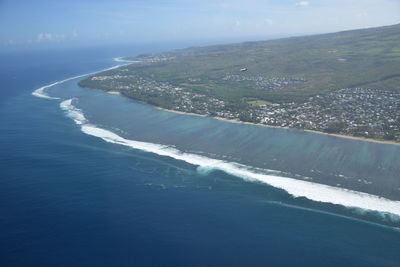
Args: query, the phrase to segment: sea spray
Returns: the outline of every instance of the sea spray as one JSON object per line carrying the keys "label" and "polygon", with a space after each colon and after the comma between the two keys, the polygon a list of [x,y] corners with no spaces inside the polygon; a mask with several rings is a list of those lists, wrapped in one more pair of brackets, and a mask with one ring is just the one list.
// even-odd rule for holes
{"label": "sea spray", "polygon": [[391,213],[396,217],[400,216],[400,201],[395,201],[369,194],[341,188],[280,176],[267,174],[244,165],[233,162],[228,162],[199,155],[182,152],[175,148],[169,146],[126,139],[110,131],[88,123],[82,111],[73,105],[73,101],[70,99],[62,102],[60,105],[67,113],[68,117],[72,118],[81,128],[84,133],[100,138],[107,142],[126,146],[148,152],[181,160],[193,165],[198,166],[197,169],[200,173],[207,173],[213,170],[220,170],[248,181],[259,182],[267,184],[284,190],[294,197],[304,197],[314,201],[342,205],[348,207],[370,210],[386,213]]}
{"label": "sea spray", "polygon": [[[157,144],[142,142],[126,139],[112,132],[88,123],[82,111],[74,106],[71,98],[60,103],[60,107],[66,112],[67,116],[74,120],[76,124],[81,125],[81,130],[85,133],[102,139],[108,142],[118,144],[153,153],[163,156],[171,157],[197,166],[198,173],[206,174],[214,170],[221,170],[227,173],[241,178],[245,180],[265,183],[277,188],[283,189],[294,197],[304,197],[313,201],[329,203],[356,208],[363,210],[371,210],[381,212],[383,217],[389,217],[394,220],[400,216],[400,201],[394,201],[377,196],[361,192],[320,184],[279,176],[277,172],[275,175],[267,174],[261,170],[252,168],[241,164],[219,160],[193,154],[185,153],[169,146]],[[43,98],[50,99],[59,99],[47,95],[45,90],[56,85],[75,79],[100,72],[117,68],[132,63],[128,63],[115,66],[102,70],[76,76],[41,87],[35,90],[32,95]],[[120,58],[116,58],[114,60],[120,62],[124,61],[129,62]]]}
{"label": "sea spray", "polygon": [[52,87],[66,82],[72,80],[90,75],[95,74],[99,72],[106,71],[118,68],[119,67],[131,64],[131,63],[135,63],[134,61],[124,60],[115,57],[114,61],[121,62],[130,62],[125,64],[121,64],[111,67],[97,71],[79,75],[75,76],[59,81],[53,83],[48,85],[43,86],[33,91],[32,94],[34,96],[46,99],[54,100],[60,98],[50,96],[46,93],[47,89]]}
{"label": "sea spray", "polygon": [[60,107],[65,111],[66,111],[67,116],[74,120],[76,124],[80,125],[86,122],[86,119],[81,110],[72,105],[72,103],[73,99],[67,99],[60,103]]}

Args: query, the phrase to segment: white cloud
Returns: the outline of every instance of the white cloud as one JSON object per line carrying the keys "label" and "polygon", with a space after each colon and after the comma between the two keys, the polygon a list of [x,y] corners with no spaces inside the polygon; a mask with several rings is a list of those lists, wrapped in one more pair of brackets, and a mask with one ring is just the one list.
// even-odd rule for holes
{"label": "white cloud", "polygon": [[297,6],[302,7],[306,7],[310,5],[310,2],[306,1],[299,1],[301,2],[297,2],[296,5]]}
{"label": "white cloud", "polygon": [[45,33],[39,33],[37,36],[35,41],[38,43],[50,41],[62,41],[66,39],[66,38],[65,34],[61,34]]}
{"label": "white cloud", "polygon": [[39,42],[46,41],[50,41],[54,39],[54,38],[53,34],[49,33],[39,33],[37,36],[37,37],[36,41]]}

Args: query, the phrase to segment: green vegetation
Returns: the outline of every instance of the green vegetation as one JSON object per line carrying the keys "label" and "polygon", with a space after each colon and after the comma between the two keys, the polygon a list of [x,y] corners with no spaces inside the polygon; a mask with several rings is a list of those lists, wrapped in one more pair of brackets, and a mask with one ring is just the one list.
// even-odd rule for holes
{"label": "green vegetation", "polygon": [[396,25],[328,34],[203,47],[195,47],[156,54],[142,55],[128,58],[140,62],[91,76],[80,82],[80,86],[105,90],[117,90],[125,96],[169,109],[266,124],[368,137],[377,139],[394,140],[400,141],[400,24]]}
{"label": "green vegetation", "polygon": [[[253,97],[263,100],[274,102],[300,101],[310,96],[343,88],[354,87],[372,87],[384,90],[400,90],[400,25],[311,36],[289,38],[274,40],[205,47],[197,47],[174,51],[157,55],[147,55],[136,57],[134,59],[163,58],[171,58],[168,60],[130,66],[129,69],[145,76],[150,76],[159,82],[166,82],[205,94],[235,102],[239,102],[245,97]],[[222,79],[228,75],[240,75],[265,78],[276,77],[296,77],[303,78],[308,81],[303,84],[294,84],[282,87],[277,90],[259,90],[254,83],[248,81],[238,82]],[[241,72],[240,68],[247,68],[246,72]]]}

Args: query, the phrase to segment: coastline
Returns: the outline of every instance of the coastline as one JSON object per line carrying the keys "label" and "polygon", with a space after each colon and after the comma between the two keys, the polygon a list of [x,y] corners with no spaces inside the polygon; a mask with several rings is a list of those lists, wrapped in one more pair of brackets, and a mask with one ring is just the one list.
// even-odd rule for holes
{"label": "coastline", "polygon": [[[264,127],[291,130],[302,132],[307,132],[316,134],[320,134],[341,138],[351,139],[361,141],[377,143],[385,144],[394,145],[400,146],[399,142],[379,140],[370,138],[358,137],[355,136],[338,134],[328,133],[313,130],[303,129],[299,129],[286,127],[274,126],[257,123],[247,122],[231,119],[215,116],[210,116],[194,113],[172,110],[156,106],[150,105],[157,109],[165,111],[179,114],[192,116],[207,117],[232,123],[240,124],[244,124]],[[151,104],[145,103],[149,105]]]}
{"label": "coastline", "polygon": [[[185,161],[191,164],[215,168],[220,169],[229,174],[245,179],[265,183],[277,188],[281,188],[296,198],[302,196],[313,201],[331,203],[349,207],[353,207],[370,210],[375,210],[399,215],[398,206],[398,200],[373,192],[367,193],[357,188],[353,189],[349,189],[345,187],[330,185],[316,181],[306,181],[294,178],[282,179],[277,180],[274,175],[255,173],[242,168],[241,165],[230,164],[222,161],[205,158],[192,157],[191,154],[181,153],[171,148],[159,147],[155,144],[125,139],[110,131],[87,124],[83,115],[81,116],[78,109],[74,107],[70,100],[63,101],[64,105],[59,104],[61,108],[72,114],[69,115],[81,128],[84,133],[98,137],[108,142],[121,144],[142,150],[162,155],[167,155],[176,159]],[[217,117],[212,117],[211,118],[239,124],[248,124],[273,128],[278,128],[290,130],[298,130],[285,127],[274,127],[254,123],[244,122]],[[147,104],[153,108],[183,115],[206,117],[210,117],[207,115],[171,110]],[[372,202],[366,206],[359,206],[367,200]],[[380,210],[381,205],[389,207],[389,210]],[[334,195],[337,197],[326,199],[324,196],[327,195]],[[316,191],[305,190],[300,190],[303,186]],[[320,195],[321,191],[327,191],[332,191],[327,194]],[[339,199],[348,199],[344,202],[335,202]],[[394,204],[396,211],[393,213],[392,208]],[[139,101],[135,100],[135,102],[146,103]],[[338,137],[344,137],[339,135]],[[132,100],[134,99],[127,97]]]}
{"label": "coastline", "polygon": [[[400,146],[400,142],[382,140],[370,138],[353,136],[351,135],[338,134],[334,133],[328,133],[314,130],[293,128],[277,126],[267,125],[259,123],[247,122],[215,116],[211,116],[194,113],[174,110],[164,108],[157,106],[141,101],[139,101],[160,110],[171,112],[184,115],[204,117],[210,117],[218,120],[222,120],[227,122],[239,124],[245,124],[257,126],[261,126],[265,127],[282,129],[291,130],[302,132],[307,132],[311,133],[327,135],[339,138],[353,139],[353,140],[384,144]],[[106,70],[114,69],[119,67],[133,63],[142,62],[140,61],[134,61],[125,59],[125,57],[118,57],[113,60],[117,62],[130,62],[130,63],[118,65],[107,69]],[[136,99],[129,97],[119,91],[114,90],[106,91],[101,89],[97,89],[112,95],[122,95],[132,100],[137,101]],[[81,77],[85,75],[81,75],[73,78]],[[92,73],[97,73],[96,71]],[[88,89],[93,89],[92,87]],[[37,89],[33,94],[37,91]]]}
{"label": "coastline", "polygon": [[[252,181],[206,166],[211,160],[218,159],[232,163],[247,159],[250,163],[255,161],[254,148],[271,158],[261,158],[272,171],[264,171],[285,181],[287,175],[302,180],[301,171],[295,168],[310,158],[309,163],[319,168],[305,181],[316,182],[317,177],[329,172],[333,162],[319,156],[333,151],[327,159],[331,159],[342,153],[348,156],[341,161],[359,178],[364,178],[358,171],[364,166],[378,167],[383,165],[367,163],[354,152],[359,150],[367,155],[376,155],[376,162],[388,162],[378,180],[384,180],[390,169],[398,170],[400,166],[386,159],[395,158],[399,163],[400,147],[360,142],[291,131],[277,130],[222,122],[197,114],[177,114],[162,112],[139,101],[132,102],[115,94],[106,94],[77,87],[75,80],[51,87],[45,92],[52,96],[60,96],[59,100],[48,100],[29,95],[30,88],[43,82],[43,77],[38,76],[36,81],[27,80],[28,93],[11,99],[4,106],[3,154],[10,159],[3,173],[10,173],[12,177],[4,177],[4,199],[9,203],[16,203],[14,211],[4,220],[10,227],[3,232],[13,241],[5,249],[9,252],[10,264],[34,260],[55,263],[63,261],[58,255],[67,254],[75,242],[76,250],[87,251],[79,260],[69,259],[70,263],[86,261],[95,264],[103,261],[105,256],[117,261],[136,264],[193,263],[214,261],[218,264],[261,265],[267,262],[282,262],[282,251],[293,251],[307,256],[284,259],[282,264],[319,264],[337,256],[343,263],[378,264],[397,262],[400,258],[397,250],[400,238],[400,215],[332,204],[328,200],[343,201],[341,186],[332,193],[318,189],[321,196],[326,196],[325,202],[292,195],[285,190],[260,181]],[[162,155],[165,150],[149,152],[133,147],[133,141],[147,141],[150,148],[152,144],[179,149],[175,158],[186,152],[205,157],[202,166],[194,165],[178,159]],[[87,119],[86,126],[97,126],[127,139],[106,139],[111,136],[92,128],[83,128],[72,119],[72,105],[68,111],[59,107],[60,102],[72,98],[72,103]],[[81,62],[68,58],[66,68],[76,72],[97,69],[101,61],[89,61],[82,55]],[[160,246],[159,237],[167,237],[168,254],[152,261],[152,249]],[[113,239],[115,249],[85,246],[86,242],[96,239]],[[68,71],[56,67],[45,80],[57,81],[58,77],[68,75]],[[44,228],[53,225],[55,235],[63,239],[56,247]],[[49,251],[47,259],[29,251],[37,252],[38,244]],[[304,187],[293,185],[306,194],[315,185],[302,183]],[[280,154],[288,161],[269,160]],[[293,157],[294,149],[305,157]],[[37,71],[45,73],[50,63]],[[290,174],[284,172],[291,166],[295,166]],[[200,259],[202,255],[209,254],[211,259]],[[367,260],[359,258],[361,254],[368,255]],[[94,51],[92,58],[102,58]],[[60,221],[54,214],[64,214]],[[353,207],[360,201],[351,199]],[[52,61],[51,54],[42,58]],[[357,165],[347,159],[366,164]],[[256,173],[263,169],[249,168]],[[33,221],[27,230],[26,221]],[[231,156],[231,151],[242,158]],[[14,80],[17,90],[20,82]],[[205,253],[198,253],[202,246]],[[379,199],[383,206],[389,205]],[[227,140],[226,145],[218,140]],[[22,77],[26,68],[22,66]],[[349,174],[339,170],[338,174]],[[26,204],[30,210],[22,208]]]}
{"label": "coastline", "polygon": [[[80,112],[72,103],[71,98],[61,103],[60,107],[68,113],[70,118],[74,120],[76,124],[80,125],[81,129],[84,133],[101,139],[107,142],[126,146],[163,156],[167,156],[197,166],[220,170],[226,173],[243,179],[247,181],[252,181],[267,184],[273,187],[282,189],[295,198],[304,197],[312,201],[328,203],[353,208],[358,208],[392,214],[400,217],[400,202],[397,198],[393,198],[373,192],[366,192],[357,188],[353,188],[331,185],[318,181],[311,181],[254,171],[251,166],[219,159],[210,158],[188,152],[183,152],[177,148],[155,143],[127,139],[115,133],[103,128],[90,124]],[[173,112],[178,114],[191,115],[180,112]],[[204,115],[194,114],[198,116],[204,117]]]}

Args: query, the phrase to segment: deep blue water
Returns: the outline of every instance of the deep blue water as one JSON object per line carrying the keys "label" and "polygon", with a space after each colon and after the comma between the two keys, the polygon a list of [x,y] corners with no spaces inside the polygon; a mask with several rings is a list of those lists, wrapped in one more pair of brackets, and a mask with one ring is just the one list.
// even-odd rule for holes
{"label": "deep blue water", "polygon": [[[263,184],[246,181],[218,170],[202,172],[195,166],[179,160],[110,143],[84,133],[59,107],[60,102],[33,97],[30,92],[41,86],[76,75],[102,69],[113,65],[112,57],[152,51],[137,47],[109,48],[3,54],[0,69],[0,215],[0,266],[339,266],[400,266],[400,232],[392,227],[396,222],[380,219],[377,214],[361,213],[340,206],[310,201],[304,198],[294,198],[282,190]],[[57,88],[59,93],[81,95],[77,103],[89,119],[99,125],[117,128],[128,137],[136,140],[172,144],[183,150],[224,155],[233,160],[248,163],[246,151],[254,140],[261,140],[251,127],[240,125],[232,126],[216,120],[182,116],[154,110],[150,107],[98,92],[79,91],[71,82]],[[266,167],[291,174],[309,175],[306,170],[317,167],[329,177],[332,168],[330,164],[319,166],[312,162],[303,170],[302,166],[316,157],[322,162],[335,158],[341,146],[336,139],[318,141],[308,136],[273,131],[268,133],[275,146],[269,145],[270,153],[263,154],[260,149],[253,158],[253,162],[266,162]],[[342,156],[341,162],[354,161],[337,172],[353,175],[375,160],[380,162],[388,178],[395,180],[397,148],[368,145],[346,141],[354,152],[360,150],[359,155]],[[288,164],[282,151],[300,153],[302,146],[295,148],[296,140],[307,140],[309,150],[304,152],[305,161],[301,164]],[[225,138],[247,143],[241,159],[228,141],[224,143],[218,138],[218,132],[231,134]],[[116,121],[109,113],[116,109],[135,110],[137,115]],[[281,144],[276,144],[276,135],[285,137]],[[290,152],[290,162],[297,158]],[[332,163],[335,168],[340,165],[339,161]],[[326,148],[318,142],[331,144]],[[101,111],[95,103],[103,104]],[[154,126],[155,121],[164,131]],[[250,136],[243,142],[243,135]],[[321,154],[315,151],[331,151]],[[200,137],[197,131],[204,131]],[[162,48],[154,46],[154,51]],[[131,118],[131,124],[125,124]]]}

